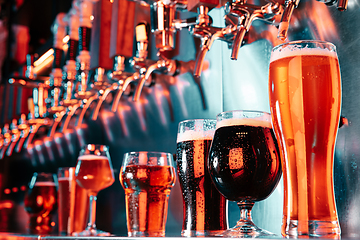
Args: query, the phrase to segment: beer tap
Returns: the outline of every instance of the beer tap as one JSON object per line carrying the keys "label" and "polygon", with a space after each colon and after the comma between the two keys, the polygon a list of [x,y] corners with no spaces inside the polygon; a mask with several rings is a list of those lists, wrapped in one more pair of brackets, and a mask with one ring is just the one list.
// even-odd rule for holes
{"label": "beer tap", "polygon": [[65,18],[67,14],[63,13],[59,13],[56,18],[55,24],[54,24],[52,29],[54,37],[53,47],[54,51],[54,58],[52,71],[50,75],[50,85],[51,93],[48,100],[51,104],[51,106],[48,110],[48,115],[53,118],[54,122],[48,134],[49,137],[53,137],[58,123],[66,113],[66,107],[60,104],[61,95],[62,87],[62,67],[63,49],[63,39],[66,35],[66,29],[67,23]]}
{"label": "beer tap", "polygon": [[16,147],[15,145],[15,150],[16,152],[20,152],[24,144],[24,143],[30,132],[30,127],[28,122],[26,119],[26,115],[24,114],[22,114],[19,120],[18,127],[18,128],[20,132],[20,138],[17,142]]}
{"label": "beer tap", "polygon": [[7,156],[11,156],[12,153],[15,147],[15,146],[20,139],[21,135],[21,132],[17,124],[17,119],[13,119],[11,124],[10,125],[11,142],[9,144],[8,148],[6,150],[6,154]]}
{"label": "beer tap", "polygon": [[7,122],[3,127],[1,133],[3,137],[3,143],[1,148],[0,149],[0,159],[4,159],[3,158],[5,155],[5,153],[11,142],[12,137],[9,129],[9,125]]}
{"label": "beer tap", "polygon": [[[68,105],[67,110],[66,116],[61,127],[61,131],[63,132],[67,129],[72,118],[75,114],[79,108],[83,107],[84,101],[86,102],[94,93],[91,91],[87,91],[90,69],[90,43],[92,24],[93,5],[98,0],[81,0],[79,1],[78,38],[79,39],[78,46],[79,51],[76,58],[76,69],[74,85],[75,90],[73,95],[76,100],[70,100],[74,99],[68,95],[71,91],[70,86],[67,86],[67,100],[64,104]],[[74,71],[70,71],[67,76],[70,81],[66,83],[72,85],[73,81],[72,79]],[[77,20],[74,20],[72,27],[73,31],[75,31]],[[76,37],[74,34],[74,40]]]}
{"label": "beer tap", "polygon": [[241,46],[245,35],[249,30],[253,21],[259,19],[266,22],[273,23],[275,16],[281,14],[283,11],[281,4],[277,2],[272,0],[268,0],[268,3],[262,6],[259,6],[246,3],[246,0],[238,0],[230,4],[232,5],[228,9],[227,16],[234,16],[238,18],[237,30],[236,30],[234,39],[232,44],[232,48],[231,59],[236,61],[238,57],[239,50]]}

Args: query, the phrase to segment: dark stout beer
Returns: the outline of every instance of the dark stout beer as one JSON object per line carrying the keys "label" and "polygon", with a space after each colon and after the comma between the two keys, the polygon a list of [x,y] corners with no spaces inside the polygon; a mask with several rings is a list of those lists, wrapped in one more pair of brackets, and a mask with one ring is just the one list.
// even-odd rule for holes
{"label": "dark stout beer", "polygon": [[177,148],[177,170],[183,196],[183,212],[184,216],[183,221],[183,228],[182,230],[184,235],[191,235],[191,231],[225,230],[227,228],[226,209],[226,200],[217,190],[213,184],[207,169],[207,160],[212,138],[212,136],[207,137],[201,136],[191,136],[192,140],[178,139]]}
{"label": "dark stout beer", "polygon": [[263,200],[269,196],[275,188],[281,176],[281,165],[279,160],[279,151],[275,137],[270,122],[258,121],[254,119],[250,121],[244,121],[247,119],[233,119],[230,121],[224,121],[217,125],[217,129],[215,132],[210,154],[209,170],[216,187],[228,200],[235,201],[245,200],[258,201]]}

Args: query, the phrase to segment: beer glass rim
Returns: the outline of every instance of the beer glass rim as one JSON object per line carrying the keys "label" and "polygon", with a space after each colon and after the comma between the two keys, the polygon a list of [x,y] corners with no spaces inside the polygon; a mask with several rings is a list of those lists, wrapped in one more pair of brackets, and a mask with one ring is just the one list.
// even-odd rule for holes
{"label": "beer glass rim", "polygon": [[217,114],[216,118],[218,119],[218,117],[223,116],[230,113],[237,113],[235,112],[241,113],[239,112],[248,113],[261,113],[265,115],[267,115],[271,117],[271,113],[263,111],[255,110],[228,110],[230,111],[225,111]]}
{"label": "beer glass rim", "polygon": [[198,118],[194,119],[190,119],[184,120],[179,122],[179,125],[185,123],[189,122],[204,121],[215,121],[216,123],[216,119],[210,118]]}
{"label": "beer glass rim", "polygon": [[[126,166],[127,164],[127,160],[125,159],[129,156],[139,156],[140,154],[155,155],[160,156],[160,157],[165,155],[167,159],[170,159],[167,162],[169,163],[164,165],[174,166],[173,160],[173,156],[172,154],[168,152],[152,151],[131,151],[129,152],[124,153],[123,161],[122,166]],[[142,164],[137,164],[140,165],[144,165]]]}
{"label": "beer glass rim", "polygon": [[330,46],[333,50],[335,53],[336,51],[336,45],[331,42],[320,40],[294,40],[296,41],[291,41],[283,43],[280,44],[273,47],[272,52],[274,52],[281,48],[291,45],[308,44],[317,44],[318,46],[322,45],[326,45]]}
{"label": "beer glass rim", "polygon": [[96,150],[97,149],[101,148],[102,151],[108,151],[109,149],[108,145],[100,144],[94,144],[88,143],[90,144],[86,144],[80,148],[82,149],[80,150],[91,150],[93,146]]}

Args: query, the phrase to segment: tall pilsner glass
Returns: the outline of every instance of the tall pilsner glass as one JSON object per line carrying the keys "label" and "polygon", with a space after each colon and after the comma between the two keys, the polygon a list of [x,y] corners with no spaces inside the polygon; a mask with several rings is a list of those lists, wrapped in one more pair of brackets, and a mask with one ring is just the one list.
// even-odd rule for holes
{"label": "tall pilsner glass", "polygon": [[333,183],[333,167],[334,149],[339,122],[341,105],[341,83],[339,65],[335,46],[331,43],[319,41],[297,41],[282,44],[273,48],[271,56],[269,78],[270,102],[274,127],[281,150],[284,181],[284,201],[282,231],[283,236],[302,236],[330,237],[339,238],[340,230],[335,203]]}

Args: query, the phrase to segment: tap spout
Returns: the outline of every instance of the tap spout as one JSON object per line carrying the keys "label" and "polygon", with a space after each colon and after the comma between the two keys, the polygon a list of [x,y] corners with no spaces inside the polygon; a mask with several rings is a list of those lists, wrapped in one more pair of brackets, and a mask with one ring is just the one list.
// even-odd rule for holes
{"label": "tap spout", "polygon": [[287,37],[288,30],[291,17],[293,13],[293,11],[298,5],[300,1],[301,0],[286,0],[286,4],[281,20],[280,25],[279,23],[278,36],[277,36],[280,40],[284,41]]}
{"label": "tap spout", "polygon": [[201,49],[196,58],[195,66],[194,71],[194,76],[196,77],[200,77],[202,70],[203,62],[205,58],[206,54],[210,49],[214,41],[215,40],[219,38],[222,39],[226,40],[225,36],[230,34],[235,31],[236,31],[236,26],[234,26],[228,25],[228,26],[224,28],[220,28],[207,26],[203,26],[195,25],[192,30],[194,35],[196,36],[200,36],[202,40],[202,45]]}
{"label": "tap spout", "polygon": [[67,107],[66,117],[62,126],[61,127],[60,131],[63,132],[65,132],[68,128],[69,125],[72,118],[80,107],[81,107],[81,101],[78,101],[77,103]]}
{"label": "tap spout", "polygon": [[76,124],[76,126],[81,126],[82,122],[86,112],[90,106],[95,100],[99,99],[99,95],[97,94],[96,94],[92,96],[87,99],[85,99],[83,100],[82,109],[78,118],[78,120]]}
{"label": "tap spout", "polygon": [[112,85],[104,90],[103,91],[99,98],[95,108],[92,115],[92,120],[96,120],[100,111],[100,109],[103,103],[106,99],[109,94],[119,88],[119,87],[118,83],[113,83]]}
{"label": "tap spout", "polygon": [[140,79],[140,74],[137,72],[134,73],[134,74],[126,78],[120,86],[119,84],[118,90],[113,101],[112,107],[111,110],[112,112],[116,112],[118,105],[122,96],[124,92],[128,87],[131,82],[135,81]]}

